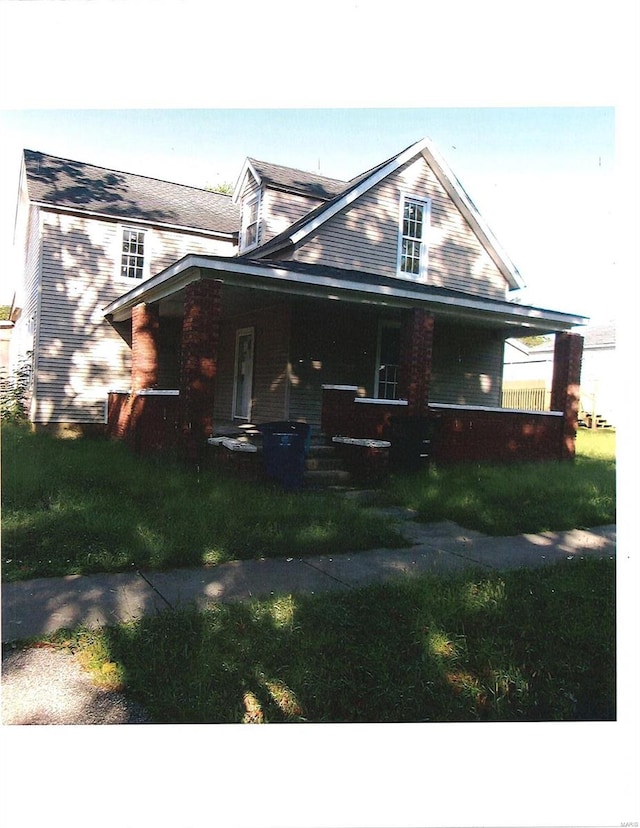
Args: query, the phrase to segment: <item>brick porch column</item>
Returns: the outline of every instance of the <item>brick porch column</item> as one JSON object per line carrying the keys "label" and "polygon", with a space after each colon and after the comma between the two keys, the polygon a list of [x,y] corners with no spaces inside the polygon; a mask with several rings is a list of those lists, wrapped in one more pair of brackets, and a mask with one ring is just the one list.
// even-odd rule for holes
{"label": "brick porch column", "polygon": [[432,365],[434,318],[432,314],[422,309],[414,309],[407,312],[402,334],[398,393],[400,398],[408,400],[407,416],[425,416],[427,411]]}
{"label": "brick porch column", "polygon": [[155,387],[158,381],[159,306],[142,303],[132,309],[132,391]]}
{"label": "brick porch column", "polygon": [[575,442],[578,425],[578,417],[583,340],[582,335],[563,332],[555,335],[553,375],[550,406],[552,410],[562,411],[564,415],[564,424],[562,445],[560,449],[560,459],[573,459],[575,455]]}
{"label": "brick porch column", "polygon": [[181,378],[180,391],[182,402],[183,429],[189,458],[195,461],[206,438],[212,435],[213,425],[214,389],[217,367],[220,317],[221,313],[221,281],[201,280],[188,285],[185,289],[181,360]]}

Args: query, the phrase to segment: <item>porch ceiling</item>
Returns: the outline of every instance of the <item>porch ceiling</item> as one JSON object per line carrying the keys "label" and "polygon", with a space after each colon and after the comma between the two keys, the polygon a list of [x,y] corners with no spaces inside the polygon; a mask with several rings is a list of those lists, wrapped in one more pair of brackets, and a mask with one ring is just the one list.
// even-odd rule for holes
{"label": "porch ceiling", "polygon": [[461,292],[358,271],[287,261],[272,261],[210,256],[188,255],[170,267],[121,296],[104,309],[105,316],[117,322],[128,319],[135,304],[161,301],[167,310],[180,308],[181,295],[187,285],[201,279],[220,280],[226,285],[293,296],[306,296],[390,308],[425,307],[436,315],[502,329],[510,335],[563,331],[587,323],[587,319],[581,316],[477,296]]}

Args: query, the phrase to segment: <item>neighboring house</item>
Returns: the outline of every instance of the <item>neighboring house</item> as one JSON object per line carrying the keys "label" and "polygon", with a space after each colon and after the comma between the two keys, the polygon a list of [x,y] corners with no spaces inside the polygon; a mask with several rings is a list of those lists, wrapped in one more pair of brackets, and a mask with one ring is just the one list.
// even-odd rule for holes
{"label": "neighboring house", "polygon": [[[501,405],[504,342],[507,338],[534,333],[557,333],[555,404],[569,440],[575,399],[567,402],[581,339],[566,332],[586,321],[577,315],[528,307],[509,301],[508,292],[522,286],[520,275],[430,141],[426,138],[348,182],[249,159],[245,162],[232,198],[26,151],[19,208],[26,263],[21,335],[35,353],[32,419],[36,425],[103,426],[107,420],[107,391],[111,389],[109,432],[145,443],[141,432],[176,431],[193,449],[210,436],[242,424],[299,419],[327,435],[380,436],[393,418],[438,416],[459,452],[484,452],[477,439],[485,426],[493,436],[497,427],[488,421]],[[542,445],[551,417],[530,427],[501,425]],[[501,452],[517,453],[520,438],[507,438]],[[569,443],[556,435],[556,451],[571,453]]]}
{"label": "neighboring house", "polygon": [[[586,423],[592,424],[591,416],[595,413],[598,424],[615,426],[617,421],[618,384],[616,362],[616,334],[614,322],[590,325],[579,330],[583,340],[580,397],[581,419]],[[534,399],[541,403],[539,407],[548,410],[552,383],[554,355],[554,343],[552,337],[546,337],[544,341],[529,347],[522,341],[510,339],[505,342],[505,359],[503,381],[503,405],[517,404],[523,408],[528,400]]]}

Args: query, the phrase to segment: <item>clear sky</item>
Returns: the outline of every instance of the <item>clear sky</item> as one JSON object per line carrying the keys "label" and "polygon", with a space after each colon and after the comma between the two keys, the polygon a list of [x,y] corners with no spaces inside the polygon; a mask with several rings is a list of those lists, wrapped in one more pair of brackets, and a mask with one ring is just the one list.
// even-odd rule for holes
{"label": "clear sky", "polygon": [[[2,179],[13,184],[2,189],[1,258],[5,262],[11,240],[21,149],[27,148],[108,167],[198,186],[236,181],[246,155],[348,180],[425,136],[431,136],[528,284],[521,300],[535,305],[582,314],[600,322],[615,316],[617,279],[612,232],[612,211],[615,111],[612,107],[404,108],[347,108],[323,109],[70,109],[4,111],[0,116],[3,138]],[[11,272],[4,275],[1,300],[10,302],[12,287]]]}

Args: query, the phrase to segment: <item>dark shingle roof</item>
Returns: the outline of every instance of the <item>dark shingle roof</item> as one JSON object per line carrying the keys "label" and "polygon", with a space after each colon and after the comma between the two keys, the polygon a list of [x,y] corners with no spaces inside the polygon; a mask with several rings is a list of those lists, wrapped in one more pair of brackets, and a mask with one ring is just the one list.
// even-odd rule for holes
{"label": "dark shingle roof", "polygon": [[[257,248],[254,252],[267,255],[272,251],[284,246],[294,233],[321,215],[349,192],[402,154],[406,149],[346,182],[333,182],[342,184],[341,189],[337,190],[335,194],[303,216],[281,232]],[[303,173],[300,175],[313,175],[307,173]]]}
{"label": "dark shingle roof", "polygon": [[32,201],[53,206],[71,208],[131,220],[140,220],[228,234],[237,233],[239,225],[239,207],[233,204],[230,196],[129,173],[122,172],[25,149],[24,154],[29,197]]}
{"label": "dark shingle roof", "polygon": [[325,201],[341,193],[347,187],[347,182],[312,173],[249,158],[248,160],[265,185],[290,192],[321,199]]}

